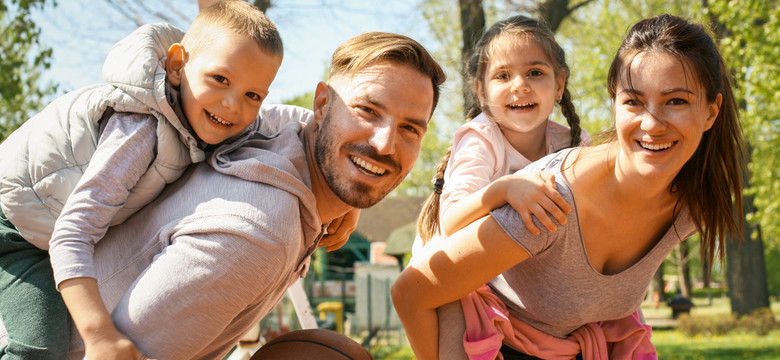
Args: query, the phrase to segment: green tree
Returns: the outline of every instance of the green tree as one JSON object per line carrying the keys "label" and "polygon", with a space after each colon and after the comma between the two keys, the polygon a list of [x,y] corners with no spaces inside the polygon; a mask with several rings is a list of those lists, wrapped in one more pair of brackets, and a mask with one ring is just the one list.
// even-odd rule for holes
{"label": "green tree", "polygon": [[[47,5],[46,0],[12,0],[0,2],[0,115],[0,141],[40,109],[42,104],[47,97],[54,94],[57,86],[51,83],[42,84],[41,75],[45,69],[50,68],[52,50],[39,43],[40,29],[31,18],[31,10],[40,9]],[[52,6],[57,5],[52,2]]]}
{"label": "green tree", "polygon": [[729,284],[732,311],[740,315],[748,314],[756,309],[769,306],[769,289],[765,264],[764,237],[771,248],[777,247],[777,239],[780,232],[778,205],[774,200],[780,185],[780,176],[777,172],[780,137],[777,132],[780,128],[780,97],[777,74],[780,57],[780,33],[780,10],[776,0],[758,0],[740,1],[738,5],[733,1],[717,0],[710,3],[703,1],[709,7],[713,30],[722,37],[721,47],[728,66],[733,72],[736,84],[736,96],[739,103],[744,132],[749,145],[749,176],[746,180],[744,230],[741,239],[728,239],[726,246]]}

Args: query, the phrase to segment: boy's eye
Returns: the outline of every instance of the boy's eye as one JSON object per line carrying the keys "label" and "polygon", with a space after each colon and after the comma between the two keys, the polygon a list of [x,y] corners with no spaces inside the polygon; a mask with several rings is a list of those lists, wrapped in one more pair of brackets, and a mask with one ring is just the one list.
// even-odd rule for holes
{"label": "boy's eye", "polygon": [[253,100],[258,101],[262,101],[262,96],[256,93],[252,92],[248,92],[247,94],[246,92],[247,97],[248,97]]}

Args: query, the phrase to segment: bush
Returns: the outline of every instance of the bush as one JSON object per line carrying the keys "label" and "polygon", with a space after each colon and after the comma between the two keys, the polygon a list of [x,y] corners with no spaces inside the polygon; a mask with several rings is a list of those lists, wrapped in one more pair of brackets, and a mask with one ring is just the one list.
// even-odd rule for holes
{"label": "bush", "polygon": [[738,319],[735,314],[712,316],[692,316],[689,314],[681,314],[678,319],[677,329],[684,334],[691,337],[698,335],[704,335],[708,336],[719,335],[724,335],[730,331],[738,328],[750,333],[753,333],[760,336],[764,336],[774,329],[779,328],[778,323],[775,321],[774,316],[769,308],[763,308],[755,311]]}
{"label": "bush", "polygon": [[729,331],[736,328],[737,322],[736,315],[732,314],[724,316],[692,316],[689,314],[681,314],[678,319],[677,329],[686,335],[692,337],[698,335],[724,335]]}
{"label": "bush", "polygon": [[754,311],[754,312],[739,319],[738,324],[739,326],[747,331],[754,333],[760,336],[764,336],[774,329],[779,327],[775,320],[774,316],[769,308],[763,308]]}

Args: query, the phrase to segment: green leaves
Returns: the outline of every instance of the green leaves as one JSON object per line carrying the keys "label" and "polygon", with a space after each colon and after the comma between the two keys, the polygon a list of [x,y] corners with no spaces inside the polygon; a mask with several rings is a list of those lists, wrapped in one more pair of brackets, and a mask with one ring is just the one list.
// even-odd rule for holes
{"label": "green leaves", "polygon": [[[41,84],[41,75],[44,70],[49,68],[51,64],[52,50],[39,43],[40,28],[32,20],[31,11],[35,9],[42,9],[46,4],[46,0],[13,0],[0,2],[0,142],[4,138],[42,107],[44,99],[56,92],[56,86],[52,84]],[[56,5],[54,1],[50,1],[51,5]]]}

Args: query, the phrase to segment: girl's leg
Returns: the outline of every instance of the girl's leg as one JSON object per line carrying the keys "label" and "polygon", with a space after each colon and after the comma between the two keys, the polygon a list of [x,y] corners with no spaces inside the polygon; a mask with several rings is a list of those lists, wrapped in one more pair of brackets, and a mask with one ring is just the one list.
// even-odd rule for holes
{"label": "girl's leg", "polygon": [[442,306],[437,309],[439,325],[439,358],[450,360],[468,360],[463,343],[463,338],[466,328],[465,321],[460,301],[456,301]]}
{"label": "girl's leg", "polygon": [[8,344],[0,349],[0,360],[17,359],[63,359],[67,356],[70,331],[67,309],[55,286],[48,252],[40,249],[26,241],[0,211],[0,316],[8,334]]}

